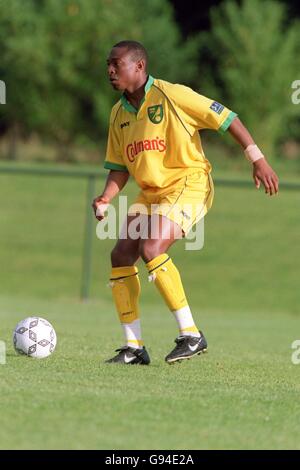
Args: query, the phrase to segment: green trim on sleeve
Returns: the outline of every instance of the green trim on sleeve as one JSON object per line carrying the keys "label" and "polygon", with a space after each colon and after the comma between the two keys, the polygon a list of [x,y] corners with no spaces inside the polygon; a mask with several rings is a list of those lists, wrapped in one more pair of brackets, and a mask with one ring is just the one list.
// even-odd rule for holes
{"label": "green trim on sleeve", "polygon": [[233,120],[237,117],[237,114],[231,111],[227,118],[226,119],[223,123],[218,130],[221,134],[224,134],[231,124]]}
{"label": "green trim on sleeve", "polygon": [[126,166],[121,165],[114,163],[110,163],[112,162],[105,161],[104,166],[105,169],[109,169],[114,170],[128,172],[128,170]]}

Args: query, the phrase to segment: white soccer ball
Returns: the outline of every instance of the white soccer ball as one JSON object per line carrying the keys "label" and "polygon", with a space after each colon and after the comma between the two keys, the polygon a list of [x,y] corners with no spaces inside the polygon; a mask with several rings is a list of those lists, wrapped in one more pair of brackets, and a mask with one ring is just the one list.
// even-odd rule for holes
{"label": "white soccer ball", "polygon": [[55,331],[52,325],[45,319],[38,317],[28,317],[18,323],[14,330],[13,337],[13,342],[15,350],[20,354],[24,354],[31,357],[40,358],[44,358],[52,354],[56,346],[57,339]]}

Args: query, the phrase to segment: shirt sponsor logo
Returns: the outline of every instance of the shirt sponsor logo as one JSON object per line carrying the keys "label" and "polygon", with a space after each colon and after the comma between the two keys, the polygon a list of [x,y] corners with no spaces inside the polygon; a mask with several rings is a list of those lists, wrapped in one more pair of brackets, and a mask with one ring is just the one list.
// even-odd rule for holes
{"label": "shirt sponsor logo", "polygon": [[218,114],[222,114],[221,113],[224,108],[225,107],[221,104],[215,101],[211,104],[210,109],[211,109]]}
{"label": "shirt sponsor logo", "polygon": [[134,141],[134,142],[127,145],[126,149],[126,153],[127,157],[130,162],[134,162],[136,156],[140,153],[146,151],[154,151],[163,152],[167,149],[166,148],[165,140],[158,137],[155,138],[157,139],[147,139],[139,141]]}

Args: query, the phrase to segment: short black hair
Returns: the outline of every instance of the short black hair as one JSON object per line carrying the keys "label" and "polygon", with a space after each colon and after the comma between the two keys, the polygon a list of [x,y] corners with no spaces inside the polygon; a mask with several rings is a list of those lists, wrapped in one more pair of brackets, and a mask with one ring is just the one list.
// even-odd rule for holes
{"label": "short black hair", "polygon": [[148,62],[148,54],[144,46],[140,43],[136,41],[130,40],[123,40],[114,45],[113,48],[120,47],[128,48],[127,49],[129,52],[130,50],[133,60],[139,60],[143,59],[145,62],[146,69],[147,68]]}

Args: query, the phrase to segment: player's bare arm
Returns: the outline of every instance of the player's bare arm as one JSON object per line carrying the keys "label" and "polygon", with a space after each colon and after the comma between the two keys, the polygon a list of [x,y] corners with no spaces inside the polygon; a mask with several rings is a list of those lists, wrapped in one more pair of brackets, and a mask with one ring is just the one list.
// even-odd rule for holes
{"label": "player's bare arm", "polygon": [[95,217],[100,221],[104,218],[104,214],[107,207],[111,200],[123,189],[127,182],[129,177],[129,173],[123,171],[111,170],[106,180],[106,183],[102,194],[94,199],[92,205],[95,213]]}
{"label": "player's bare arm", "polygon": [[[260,158],[253,162],[253,177],[256,187],[259,189],[261,181],[265,188],[265,193],[271,195],[278,193],[278,187],[279,183],[278,178],[276,174],[266,160],[265,156],[261,155],[260,154]],[[255,147],[255,143],[249,132],[246,128],[242,123],[239,118],[235,118],[231,124],[229,128],[229,132],[238,143],[243,147],[244,151],[247,149],[254,149],[257,153],[259,150]]]}

